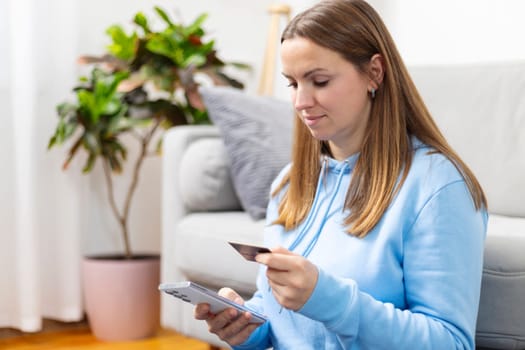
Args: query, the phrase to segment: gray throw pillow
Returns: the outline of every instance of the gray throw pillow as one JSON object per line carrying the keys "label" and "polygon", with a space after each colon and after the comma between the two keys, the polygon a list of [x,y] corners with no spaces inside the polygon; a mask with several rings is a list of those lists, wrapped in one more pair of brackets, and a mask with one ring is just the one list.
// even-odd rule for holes
{"label": "gray throw pillow", "polygon": [[236,195],[233,187],[227,153],[222,138],[216,138],[203,138],[195,141],[188,147],[181,160],[179,168],[180,186],[179,190],[182,199],[187,207],[192,211],[200,212],[209,211],[222,211],[241,210],[240,202]]}
{"label": "gray throw pillow", "polygon": [[231,170],[233,185],[243,208],[255,220],[264,218],[269,199],[271,183],[283,167],[290,161],[292,132],[293,110],[291,103],[271,97],[255,96],[249,95],[243,91],[227,87],[201,87],[200,92],[211,120],[220,130],[231,165]]}

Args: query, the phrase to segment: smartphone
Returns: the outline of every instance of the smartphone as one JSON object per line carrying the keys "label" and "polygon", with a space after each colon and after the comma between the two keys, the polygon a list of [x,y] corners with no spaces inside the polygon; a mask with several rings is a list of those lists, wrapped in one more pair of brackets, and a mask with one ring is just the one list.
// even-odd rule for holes
{"label": "smartphone", "polygon": [[247,260],[251,261],[255,261],[255,257],[257,254],[266,253],[270,253],[271,251],[268,247],[258,246],[247,244],[235,242],[227,242],[236,250]]}
{"label": "smartphone", "polygon": [[227,308],[234,308],[241,312],[250,312],[252,316],[250,323],[264,323],[267,319],[265,316],[258,313],[219,295],[214,291],[190,281],[181,281],[183,282],[169,283],[163,283],[159,285],[159,290],[171,295],[178,299],[195,305],[201,303],[206,303],[210,305],[210,311],[215,314]]}

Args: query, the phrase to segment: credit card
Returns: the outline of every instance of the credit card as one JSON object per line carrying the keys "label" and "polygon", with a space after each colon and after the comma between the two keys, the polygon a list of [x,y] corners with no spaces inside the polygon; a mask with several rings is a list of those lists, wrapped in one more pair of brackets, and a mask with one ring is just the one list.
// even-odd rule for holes
{"label": "credit card", "polygon": [[268,247],[258,246],[246,244],[235,242],[227,242],[235,249],[247,260],[251,261],[255,261],[255,257],[257,254],[264,253],[270,253],[271,251]]}

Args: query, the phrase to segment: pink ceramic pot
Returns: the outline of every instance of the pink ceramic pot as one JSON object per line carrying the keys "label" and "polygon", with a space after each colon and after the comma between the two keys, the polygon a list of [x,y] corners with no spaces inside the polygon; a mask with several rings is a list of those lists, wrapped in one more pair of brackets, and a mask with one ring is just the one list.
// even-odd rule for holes
{"label": "pink ceramic pot", "polygon": [[82,263],[85,307],[91,329],[96,338],[108,341],[129,340],[145,338],[155,335],[159,328],[160,320],[160,294],[158,290],[160,279],[160,256],[138,256],[131,259],[125,259],[115,256],[106,256],[102,257],[85,257]]}

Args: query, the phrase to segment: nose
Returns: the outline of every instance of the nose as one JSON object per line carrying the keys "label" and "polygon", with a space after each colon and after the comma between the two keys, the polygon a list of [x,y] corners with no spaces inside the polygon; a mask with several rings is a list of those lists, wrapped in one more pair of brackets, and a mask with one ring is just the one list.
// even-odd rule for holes
{"label": "nose", "polygon": [[297,111],[301,111],[310,108],[314,105],[314,101],[315,101],[312,93],[307,89],[299,85],[295,91],[293,96],[294,106]]}

